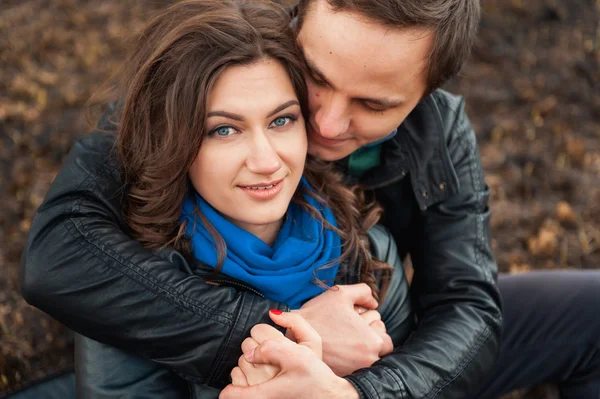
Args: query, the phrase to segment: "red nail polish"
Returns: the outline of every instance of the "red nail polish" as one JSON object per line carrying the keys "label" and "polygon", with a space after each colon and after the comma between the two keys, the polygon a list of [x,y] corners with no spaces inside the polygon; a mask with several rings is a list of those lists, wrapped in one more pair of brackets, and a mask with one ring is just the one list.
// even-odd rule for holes
{"label": "red nail polish", "polygon": [[281,315],[283,312],[281,310],[275,309],[271,309],[270,312],[276,315]]}

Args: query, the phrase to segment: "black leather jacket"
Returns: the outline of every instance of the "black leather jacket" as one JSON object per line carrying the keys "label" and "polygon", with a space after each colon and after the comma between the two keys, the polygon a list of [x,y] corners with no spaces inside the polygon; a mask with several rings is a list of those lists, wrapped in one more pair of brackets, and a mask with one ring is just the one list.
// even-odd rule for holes
{"label": "black leather jacket", "polygon": [[[187,380],[201,384],[225,384],[232,365],[229,354],[237,350],[253,325],[269,321],[267,314],[270,308],[286,309],[286,305],[266,299],[247,291],[206,285],[201,278],[173,266],[173,262],[144,249],[129,237],[121,213],[123,186],[117,164],[108,157],[111,144],[109,140],[99,143],[96,136],[81,140],[74,147],[33,220],[27,245],[22,258],[21,289],[26,300],[82,335],[138,354],[176,371]],[[489,190],[485,185],[474,133],[464,111],[462,98],[437,90],[422,100],[402,124],[394,138],[384,143],[381,164],[364,175],[361,182],[373,191],[385,210],[383,224],[393,233],[401,258],[410,253],[415,272],[410,290],[419,324],[406,343],[368,369],[358,371],[347,377],[357,388],[363,398],[460,398],[476,389],[493,366],[501,332],[502,318],[496,282],[497,267],[493,258],[490,241],[488,200]],[[100,128],[115,129],[105,121],[101,121]]]}
{"label": "black leather jacket", "polygon": [[[221,389],[203,384],[188,383],[163,366],[157,364],[106,344],[101,343],[80,335],[76,335],[75,346],[76,377],[78,397],[88,399],[143,398],[147,399],[178,398],[196,398],[201,399],[216,398]],[[414,328],[414,320],[410,300],[408,283],[392,237],[388,231],[381,226],[374,226],[368,234],[373,256],[393,266],[394,270],[387,295],[378,309],[396,348],[404,343]],[[172,260],[175,267],[192,274],[211,276],[213,269],[197,262],[192,268],[173,249],[166,249],[162,255]],[[355,284],[359,279],[357,265],[346,274],[339,273],[336,284]],[[242,354],[238,347],[238,351],[231,351],[229,355],[234,362]],[[245,283],[233,280],[225,275],[220,275],[218,279],[245,285]]]}

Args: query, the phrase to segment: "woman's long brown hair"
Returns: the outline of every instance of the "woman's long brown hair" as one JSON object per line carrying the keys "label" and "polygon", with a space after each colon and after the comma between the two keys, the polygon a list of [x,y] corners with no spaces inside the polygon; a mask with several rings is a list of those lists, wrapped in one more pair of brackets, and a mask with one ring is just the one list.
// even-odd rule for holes
{"label": "woman's long brown hair", "polygon": [[[171,244],[188,258],[192,257],[190,245],[184,234],[185,228],[180,219],[183,200],[191,186],[188,181],[188,171],[197,155],[205,134],[205,110],[208,96],[217,79],[228,66],[248,65],[267,59],[278,61],[287,71],[303,111],[307,111],[307,94],[301,57],[285,10],[271,1],[217,0],[186,0],[171,6],[158,13],[146,26],[133,44],[132,51],[119,73],[103,87],[90,103],[120,100],[119,110],[113,119],[118,125],[117,147],[123,175],[128,187],[124,212],[133,237],[150,249]],[[371,257],[366,232],[378,221],[381,211],[376,204],[366,202],[360,189],[344,187],[342,176],[334,167],[309,157],[304,174],[317,193],[306,193],[299,189],[293,199],[322,221],[326,227],[335,229],[341,236],[343,246],[340,264],[354,266],[361,264],[361,280],[370,285],[376,297],[386,289],[392,267]],[[305,194],[314,195],[332,207],[339,228],[329,225],[303,200]],[[225,242],[199,213],[201,220],[213,234],[221,260],[226,250]]]}

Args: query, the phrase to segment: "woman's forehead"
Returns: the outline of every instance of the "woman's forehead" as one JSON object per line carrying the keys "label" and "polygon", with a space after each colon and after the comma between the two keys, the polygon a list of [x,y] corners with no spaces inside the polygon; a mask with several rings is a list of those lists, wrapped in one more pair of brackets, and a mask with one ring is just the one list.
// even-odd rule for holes
{"label": "woman's forehead", "polygon": [[266,60],[248,65],[228,67],[218,79],[208,97],[207,112],[224,111],[241,115],[266,115],[283,103],[293,100],[297,100],[295,91],[287,72],[280,63],[272,60]]}

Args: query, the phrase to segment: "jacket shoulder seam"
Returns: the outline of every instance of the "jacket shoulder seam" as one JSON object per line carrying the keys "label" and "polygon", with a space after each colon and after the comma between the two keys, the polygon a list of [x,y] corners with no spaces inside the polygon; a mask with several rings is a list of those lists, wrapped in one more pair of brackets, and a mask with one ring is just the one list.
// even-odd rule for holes
{"label": "jacket shoulder seam", "polygon": [[[453,106],[448,100],[447,96],[438,93],[434,95],[434,101],[439,105],[437,106],[443,107],[445,111],[451,112],[454,116],[458,113],[460,108],[460,104],[464,103],[464,98],[461,96],[457,96],[458,100],[456,106]],[[448,95],[452,95],[449,92]]]}
{"label": "jacket shoulder seam", "polygon": [[477,167],[476,166],[477,158],[474,153],[476,148],[474,143],[468,138],[469,134],[465,134],[463,131],[462,134],[458,134],[457,137],[458,144],[461,146],[466,153],[468,157],[469,169],[472,181],[472,188],[477,192],[481,191],[480,183],[481,177]]}

